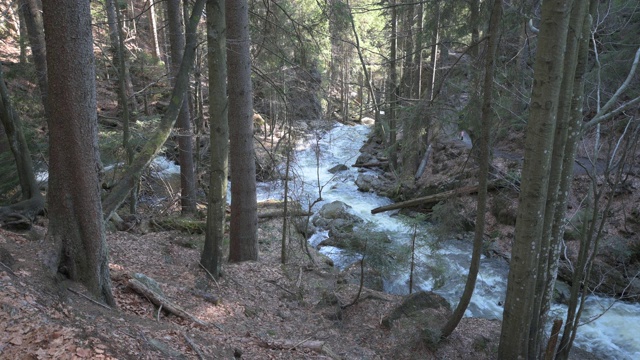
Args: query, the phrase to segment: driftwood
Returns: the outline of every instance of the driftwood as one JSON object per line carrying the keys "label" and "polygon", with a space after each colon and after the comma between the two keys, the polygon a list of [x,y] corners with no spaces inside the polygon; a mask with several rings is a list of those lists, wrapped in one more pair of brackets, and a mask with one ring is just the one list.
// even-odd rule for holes
{"label": "driftwood", "polygon": [[265,348],[276,350],[282,350],[303,349],[314,351],[327,356],[333,359],[341,359],[341,357],[334,353],[328,346],[325,341],[309,340],[308,339],[297,342],[290,340],[259,341],[258,345]]}
{"label": "driftwood", "polygon": [[163,308],[167,311],[175,315],[186,319],[196,323],[200,325],[206,326],[210,325],[198,319],[167,299],[163,296],[153,291],[146,286],[141,282],[135,279],[129,279],[128,286],[135,291],[149,299],[152,303]]}
{"label": "driftwood", "polygon": [[[478,191],[478,185],[471,185],[431,195],[410,200],[396,203],[372,209],[370,213],[375,214],[392,210],[423,205],[433,205],[439,202],[458,195],[465,194],[471,194]],[[493,182],[488,185],[489,189],[494,189],[497,183]]]}
{"label": "driftwood", "polygon": [[381,161],[377,162],[373,162],[360,164],[355,164],[351,165],[352,167],[361,168],[384,167],[383,166],[388,166],[388,161]]}

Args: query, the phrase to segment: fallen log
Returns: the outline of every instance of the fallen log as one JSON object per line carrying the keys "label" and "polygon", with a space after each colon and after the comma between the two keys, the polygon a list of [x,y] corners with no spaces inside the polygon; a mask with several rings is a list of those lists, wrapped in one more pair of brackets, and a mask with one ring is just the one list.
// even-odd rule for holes
{"label": "fallen log", "polygon": [[273,341],[259,341],[258,345],[265,348],[276,350],[284,350],[303,349],[314,351],[329,357],[333,359],[341,359],[341,357],[334,353],[328,346],[325,341],[309,340],[305,340],[297,342],[290,340],[275,340]]}
{"label": "fallen log", "polygon": [[[426,205],[435,204],[439,202],[458,195],[474,193],[478,191],[478,185],[470,185],[451,190],[414,199],[396,203],[372,209],[370,213],[375,214],[392,210],[406,208],[421,205]],[[497,186],[496,182],[491,182],[488,186],[489,190],[495,189]]]}
{"label": "fallen log", "polygon": [[175,315],[191,321],[200,325],[205,326],[210,325],[198,319],[164,297],[150,289],[141,282],[133,278],[128,280],[128,286],[135,291],[149,299],[154,305],[161,307],[165,310]]}
{"label": "fallen log", "polygon": [[366,168],[381,167],[386,166],[388,165],[388,161],[382,161],[378,162],[372,162],[368,163],[356,164],[351,165],[352,167],[361,168]]}

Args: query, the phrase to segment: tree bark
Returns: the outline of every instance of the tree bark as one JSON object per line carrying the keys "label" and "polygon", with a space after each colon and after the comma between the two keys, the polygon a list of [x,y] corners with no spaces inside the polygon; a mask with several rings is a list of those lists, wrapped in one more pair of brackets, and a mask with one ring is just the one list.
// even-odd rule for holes
{"label": "tree bark", "polygon": [[229,140],[227,88],[226,84],[227,76],[225,21],[225,0],[207,0],[207,30],[208,52],[209,88],[210,153],[211,160],[210,181],[205,242],[201,257],[201,264],[216,278],[220,276],[222,257],[222,246],[224,238],[226,219],[227,189]]}
{"label": "tree bark", "polygon": [[249,25],[247,0],[226,1],[228,80],[230,132],[231,210],[230,233],[230,261],[235,262],[258,259],[257,234],[257,210],[256,195],[255,154],[253,142],[253,111]]}
{"label": "tree bark", "polygon": [[185,91],[188,87],[189,73],[194,61],[197,42],[195,31],[205,5],[205,0],[197,0],[194,5],[192,14],[187,28],[186,45],[179,72],[176,78],[169,105],[160,122],[158,129],[149,137],[147,142],[138,154],[131,165],[127,169],[122,178],[112,189],[110,193],[106,196],[103,202],[103,212],[105,219],[109,219],[114,211],[119,207],[139,180],[141,175],[145,168],[149,165],[168,138],[181,108]]}
{"label": "tree bark", "polygon": [[[186,100],[187,87],[183,96],[183,100],[181,108],[176,124],[178,143],[181,180],[181,205],[183,214],[191,213],[195,213],[196,209],[196,201],[195,178],[193,154],[193,148],[192,129],[190,113],[187,98]],[[183,31],[183,9],[181,4],[181,0],[168,0],[166,3],[167,7],[167,11],[171,52],[172,75],[176,76],[179,72],[181,60],[183,56],[185,45],[185,37]]]}
{"label": "tree bark", "polygon": [[563,62],[570,11],[573,0],[551,2],[547,1],[542,4],[542,18],[534,71],[534,84],[531,96],[531,109],[526,132],[524,161],[522,172],[522,181],[512,254],[504,310],[499,352],[499,359],[527,358],[538,355],[529,352],[530,344],[530,335],[539,331],[532,328],[532,317],[540,315],[533,313],[534,298],[542,294],[536,294],[536,276],[539,261],[547,261],[548,254],[541,254],[541,241],[548,186],[555,123],[563,74]]}
{"label": "tree bark", "polygon": [[59,0],[46,0],[44,4],[43,14],[46,39],[49,46],[47,57],[49,80],[48,96],[50,144],[49,150],[50,156],[48,201],[49,225],[47,237],[58,245],[58,271],[66,275],[72,280],[82,282],[94,296],[112,306],[116,304],[112,294],[108,263],[108,253],[101,205],[99,179],[102,167],[99,157],[96,105],[95,62],[93,48],[90,1],[86,0],[74,2]]}
{"label": "tree bark", "polygon": [[562,182],[562,176],[573,178],[572,165],[567,171],[563,171],[564,161],[565,156],[572,156],[568,164],[574,163],[575,145],[569,143],[569,128],[573,127],[576,132],[575,126],[571,126],[572,108],[575,104],[571,101],[574,94],[583,91],[575,87],[576,76],[582,77],[583,73],[577,74],[576,70],[578,61],[580,38],[589,34],[582,33],[589,3],[585,1],[575,3],[571,12],[565,53],[562,85],[561,85],[552,156],[544,219],[543,231],[541,241],[541,260],[538,264],[536,283],[536,297],[534,301],[534,315],[532,319],[532,329],[537,329],[536,333],[531,333],[529,353],[534,354],[541,354],[544,345],[545,331],[545,326],[555,283],[558,257],[560,248],[560,238],[554,238],[551,234],[557,220],[564,225],[564,219],[567,196],[561,193],[568,192],[567,188],[560,188],[560,183],[567,187],[570,182]]}

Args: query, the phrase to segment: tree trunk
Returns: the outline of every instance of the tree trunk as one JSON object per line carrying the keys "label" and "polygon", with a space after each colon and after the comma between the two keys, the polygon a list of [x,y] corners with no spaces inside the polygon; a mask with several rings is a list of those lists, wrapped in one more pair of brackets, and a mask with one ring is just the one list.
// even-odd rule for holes
{"label": "tree trunk", "polygon": [[[134,151],[130,142],[130,115],[126,81],[127,75],[127,66],[125,58],[124,32],[122,29],[120,11],[116,9],[115,0],[106,0],[105,4],[109,28],[109,32],[113,62],[117,70],[118,86],[118,102],[122,112],[123,136],[123,146],[126,152],[126,164],[130,166],[133,161]],[[135,215],[137,204],[137,190],[135,186],[131,191],[130,202],[130,213]]]}
{"label": "tree trunk", "polygon": [[205,243],[201,256],[201,264],[215,277],[219,277],[222,263],[222,246],[224,238],[226,218],[229,136],[227,89],[226,83],[227,77],[226,65],[225,0],[208,0],[207,5],[207,29],[209,80],[209,109],[211,157],[210,182]]}
{"label": "tree trunk", "polygon": [[391,40],[390,49],[389,72],[388,90],[389,112],[388,116],[389,134],[388,144],[390,165],[393,170],[397,169],[397,152],[396,148],[397,128],[396,120],[397,116],[398,94],[396,61],[397,57],[397,7],[396,0],[391,0],[390,7],[391,5]]}
{"label": "tree trunk", "polygon": [[[186,98],[187,89],[183,95],[183,101],[176,125],[178,141],[181,182],[181,205],[183,214],[191,213],[195,213],[196,207],[195,175],[194,170],[192,128],[188,102]],[[170,43],[171,47],[172,67],[172,75],[175,76],[178,74],[185,46],[185,37],[183,31],[183,9],[181,5],[181,0],[170,0],[166,2],[167,10]]]}
{"label": "tree trunk", "polygon": [[502,0],[494,0],[490,18],[484,82],[483,90],[482,125],[479,148],[480,154],[478,176],[479,181],[473,251],[467,279],[463,293],[456,308],[442,330],[442,337],[446,338],[454,331],[462,318],[469,304],[473,294],[480,265],[480,259],[482,252],[484,234],[490,158],[490,141],[491,133],[493,89],[495,62],[499,31],[498,30],[502,15]]}
{"label": "tree trunk", "polygon": [[155,10],[155,0],[151,0],[150,3],[148,13],[149,11],[150,28],[153,47],[154,55],[156,62],[160,61],[162,58],[162,54],[160,48],[158,33],[157,18]]}
{"label": "tree trunk", "polygon": [[247,0],[226,1],[226,15],[228,44],[227,51],[229,111],[230,127],[230,151],[231,193],[230,250],[229,260],[234,262],[258,259],[257,231],[256,181],[253,139],[253,113],[250,46],[248,10]]}
{"label": "tree trunk", "polygon": [[543,2],[542,7],[542,19],[534,68],[534,84],[531,96],[531,108],[526,133],[524,162],[522,172],[522,181],[512,254],[504,310],[499,352],[499,359],[527,358],[538,355],[529,352],[531,334],[535,334],[539,329],[532,329],[532,317],[540,315],[533,313],[534,298],[543,294],[536,294],[536,277],[531,275],[537,273],[539,261],[547,261],[548,254],[541,254],[541,241],[548,186],[555,123],[563,74],[563,63],[569,16],[572,0],[552,2]]}
{"label": "tree trunk", "polygon": [[43,21],[38,4],[37,0],[20,0],[20,6],[26,25],[34,63],[36,70],[36,74],[42,102],[45,112],[46,117],[47,111],[46,107],[47,101],[47,66],[46,53],[45,36],[43,30]]}
{"label": "tree trunk", "polygon": [[82,282],[95,297],[114,307],[115,302],[112,294],[108,263],[108,252],[101,206],[99,178],[102,168],[99,155],[96,104],[95,63],[93,49],[90,0],[71,2],[60,0],[46,0],[44,4],[43,14],[46,38],[49,48],[47,59],[49,79],[48,106],[51,115],[48,119],[50,138],[50,148],[48,206],[49,222],[48,237],[59,246],[58,271],[72,280]]}
{"label": "tree trunk", "polygon": [[30,153],[27,142],[22,129],[22,123],[20,118],[12,105],[5,82],[2,70],[0,65],[0,119],[4,132],[7,137],[9,147],[14,156],[21,188],[23,201],[37,196],[41,197],[36,180]]}
{"label": "tree trunk", "polygon": [[26,64],[28,60],[27,59],[27,50],[28,32],[25,19],[24,12],[20,8],[20,4],[18,9],[19,23],[19,43],[20,51],[19,60],[20,64]]}
{"label": "tree trunk", "polygon": [[438,56],[440,36],[440,17],[441,13],[440,8],[440,0],[437,0],[435,4],[435,20],[433,25],[434,27],[432,38],[430,61],[431,72],[429,75],[427,83],[426,95],[427,99],[431,102],[434,98],[434,94],[435,84],[438,62]]}
{"label": "tree trunk", "polygon": [[[567,171],[563,171],[564,159],[568,155],[567,147],[571,146],[575,149],[574,145],[568,142],[570,124],[572,115],[571,108],[574,91],[580,91],[574,85],[579,52],[580,38],[589,34],[582,34],[583,26],[587,13],[588,1],[575,3],[572,9],[568,31],[564,61],[563,78],[560,93],[555,132],[549,182],[541,243],[541,254],[542,258],[538,265],[536,291],[537,296],[534,300],[534,314],[539,314],[532,317],[532,329],[537,329],[536,333],[531,333],[529,353],[534,354],[541,354],[544,344],[544,332],[556,277],[557,264],[560,245],[560,239],[552,236],[555,220],[563,223],[566,206],[566,195],[560,194],[568,189],[560,189],[563,175],[572,178],[573,165]],[[570,183],[564,182],[565,187]],[[575,150],[568,153],[575,154]]]}
{"label": "tree trunk", "polygon": [[128,167],[121,180],[112,188],[110,193],[105,198],[103,202],[103,211],[105,219],[109,219],[113,213],[122,203],[126,198],[129,193],[138,182],[143,171],[149,165],[169,136],[180,111],[183,101],[184,94],[188,86],[189,77],[189,73],[194,61],[197,42],[195,31],[203,11],[206,0],[197,0],[193,7],[193,11],[187,28],[186,45],[179,72],[175,79],[175,84],[170,99],[170,104],[160,121],[159,127],[149,138],[134,160],[131,166]]}

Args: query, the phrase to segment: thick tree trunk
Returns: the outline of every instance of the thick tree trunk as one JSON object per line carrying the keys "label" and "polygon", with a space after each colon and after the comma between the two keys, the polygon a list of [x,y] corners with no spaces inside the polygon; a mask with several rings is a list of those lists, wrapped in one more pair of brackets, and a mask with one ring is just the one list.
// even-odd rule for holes
{"label": "thick tree trunk", "polygon": [[25,21],[32,53],[34,63],[36,70],[36,75],[43,105],[45,110],[45,116],[47,113],[46,105],[47,103],[47,70],[46,49],[44,32],[43,27],[43,22],[37,0],[20,0],[20,8]]}
{"label": "thick tree trunk", "polygon": [[247,0],[226,1],[227,37],[228,41],[227,52],[230,136],[231,208],[230,235],[230,261],[235,262],[258,259],[257,234],[257,211],[256,198],[255,153],[253,143],[253,111],[249,25]]}
{"label": "thick tree trunk", "polygon": [[186,45],[179,72],[176,78],[169,106],[161,120],[158,129],[149,137],[147,142],[138,154],[131,165],[127,169],[121,180],[113,187],[111,191],[105,198],[103,202],[103,211],[105,219],[110,218],[113,213],[122,203],[139,180],[141,175],[145,168],[149,165],[168,138],[170,134],[182,105],[184,94],[188,86],[189,77],[189,73],[195,58],[195,49],[197,45],[197,40],[195,35],[195,31],[203,11],[206,0],[197,0],[193,7],[193,11],[187,28]]}
{"label": "thick tree trunk", "polygon": [[108,262],[108,253],[101,205],[99,179],[102,168],[99,157],[96,104],[95,64],[91,20],[90,0],[74,2],[59,0],[46,0],[43,9],[46,40],[49,46],[47,57],[49,79],[48,106],[50,113],[48,120],[50,135],[50,156],[48,206],[49,220],[48,237],[59,246],[58,271],[66,275],[71,279],[83,283],[94,296],[110,305],[116,305],[111,290]]}
{"label": "thick tree trunk", "polygon": [[563,62],[569,18],[572,0],[548,2],[542,3],[542,18],[534,71],[534,84],[531,97],[531,109],[525,138],[525,155],[522,173],[522,181],[512,254],[503,317],[499,354],[500,359],[527,358],[538,355],[530,353],[530,335],[536,333],[538,329],[531,328],[534,315],[534,298],[543,294],[536,294],[536,277],[531,275],[537,273],[539,261],[547,261],[548,254],[541,254],[541,241],[547,194],[556,116],[563,73]]}
{"label": "thick tree trunk", "polygon": [[201,264],[215,277],[219,277],[222,263],[222,246],[224,238],[226,219],[227,187],[229,140],[227,88],[226,84],[227,76],[225,23],[225,0],[208,0],[207,5],[207,29],[208,51],[209,85],[209,109],[211,157],[210,182],[205,243],[201,256]]}
{"label": "thick tree trunk", "polygon": [[[181,198],[182,214],[195,213],[196,207],[195,174],[194,170],[192,129],[190,113],[187,99],[186,98],[187,90],[186,88],[181,108],[176,124],[178,143],[181,180]],[[169,0],[167,3],[167,11],[172,62],[172,73],[175,77],[178,73],[185,46],[185,37],[183,31],[183,12],[181,0]]]}

